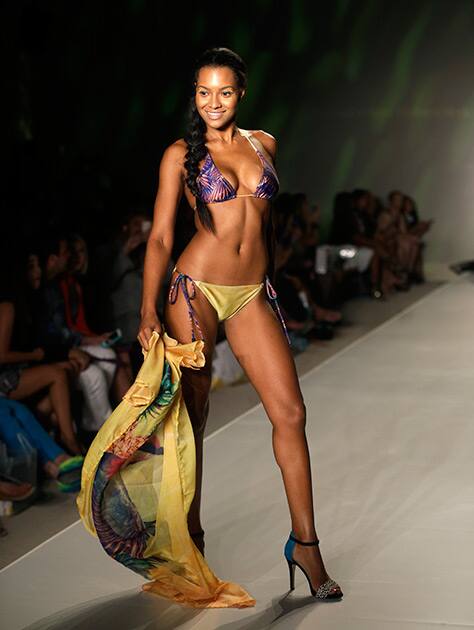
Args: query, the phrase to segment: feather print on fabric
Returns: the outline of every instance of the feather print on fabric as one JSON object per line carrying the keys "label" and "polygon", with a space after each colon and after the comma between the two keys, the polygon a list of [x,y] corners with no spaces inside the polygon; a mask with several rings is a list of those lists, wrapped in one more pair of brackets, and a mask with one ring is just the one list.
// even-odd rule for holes
{"label": "feather print on fabric", "polygon": [[107,554],[144,577],[149,579],[149,570],[158,565],[157,558],[143,558],[148,539],[155,531],[154,523],[145,525],[135,507],[120,476],[120,470],[131,462],[143,461],[146,456],[133,457],[138,449],[149,456],[162,456],[164,452],[158,436],[153,434],[156,429],[156,422],[151,426],[149,435],[134,435],[144,420],[160,422],[160,412],[168,407],[177,391],[177,385],[173,387],[170,364],[166,360],[159,393],[149,406],[142,412],[122,437],[111,446],[110,451],[102,456],[93,485],[92,502],[93,519],[98,537]]}
{"label": "feather print on fabric", "polygon": [[183,345],[165,333],[161,335],[154,331],[142,366],[132,386],[101,428],[88,450],[82,470],[81,490],[76,500],[80,515],[88,531],[98,538],[107,555],[148,580],[141,588],[176,603],[196,608],[254,607],[256,601],[239,584],[218,579],[194,543],[188,531],[187,516],[194,496],[196,463],[194,434],[183,396],[181,384],[182,368],[199,369],[205,365],[204,342],[200,339]]}
{"label": "feather print on fabric", "polygon": [[235,191],[229,182],[221,173],[213,161],[209,152],[208,152],[201,172],[197,179],[197,183],[200,191],[200,197],[205,203],[220,202],[235,197]]}

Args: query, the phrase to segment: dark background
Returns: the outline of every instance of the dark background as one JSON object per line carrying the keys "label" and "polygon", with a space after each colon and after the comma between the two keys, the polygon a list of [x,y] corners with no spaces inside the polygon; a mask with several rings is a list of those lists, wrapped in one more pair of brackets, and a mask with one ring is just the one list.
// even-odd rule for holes
{"label": "dark background", "polygon": [[474,217],[472,199],[474,191],[474,0],[346,0],[274,2],[267,0],[233,3],[233,12],[224,12],[229,3],[186,3],[137,0],[113,2],[21,1],[3,3],[1,13],[5,135],[2,198],[5,226],[22,224],[29,233],[58,220],[95,241],[106,238],[123,213],[136,209],[151,211],[156,190],[158,165],[165,147],[183,134],[194,59],[208,46],[221,45],[235,49],[249,65],[249,87],[238,117],[239,127],[265,130],[275,135],[279,143],[278,168],[282,190],[307,192],[311,200],[322,204],[325,229],[330,218],[333,194],[340,190],[366,186],[380,196],[397,187],[417,198],[423,218],[436,218],[427,249],[428,262],[443,263],[473,254]]}

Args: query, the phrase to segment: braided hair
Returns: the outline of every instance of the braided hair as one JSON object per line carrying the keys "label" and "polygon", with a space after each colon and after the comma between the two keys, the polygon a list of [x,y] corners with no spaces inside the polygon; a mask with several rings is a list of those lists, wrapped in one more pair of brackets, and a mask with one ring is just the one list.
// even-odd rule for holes
{"label": "braided hair", "polygon": [[[187,145],[187,151],[184,164],[186,173],[185,182],[196,199],[196,208],[202,225],[210,231],[215,233],[215,228],[212,216],[207,206],[200,198],[196,180],[199,173],[199,162],[206,156],[207,150],[205,144],[205,138],[206,124],[198,112],[195,101],[195,93],[194,90],[189,102],[188,119],[184,139]],[[218,67],[229,67],[234,73],[239,90],[245,89],[247,83],[246,66],[244,62],[238,54],[226,47],[214,47],[204,51],[197,60],[194,69],[194,86],[197,80],[200,69],[207,66]]]}

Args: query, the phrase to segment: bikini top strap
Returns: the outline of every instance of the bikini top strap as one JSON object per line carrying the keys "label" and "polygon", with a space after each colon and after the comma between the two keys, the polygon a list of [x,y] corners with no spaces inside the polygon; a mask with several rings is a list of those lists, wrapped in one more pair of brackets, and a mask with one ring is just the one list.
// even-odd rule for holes
{"label": "bikini top strap", "polygon": [[254,134],[247,130],[239,129],[240,133],[247,138],[253,148],[256,152],[260,151],[260,152],[268,163],[271,165],[273,164],[271,157],[266,150],[262,143],[256,138]]}

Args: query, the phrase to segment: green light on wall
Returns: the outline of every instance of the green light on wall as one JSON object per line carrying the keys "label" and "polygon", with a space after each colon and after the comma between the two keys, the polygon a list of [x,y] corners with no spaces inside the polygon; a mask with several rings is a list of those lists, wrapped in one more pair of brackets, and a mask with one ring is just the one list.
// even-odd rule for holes
{"label": "green light on wall", "polygon": [[305,11],[305,4],[304,0],[292,0],[290,5],[291,11],[289,30],[288,51],[291,54],[297,54],[302,52],[308,48],[311,42],[311,27],[312,21]]}

